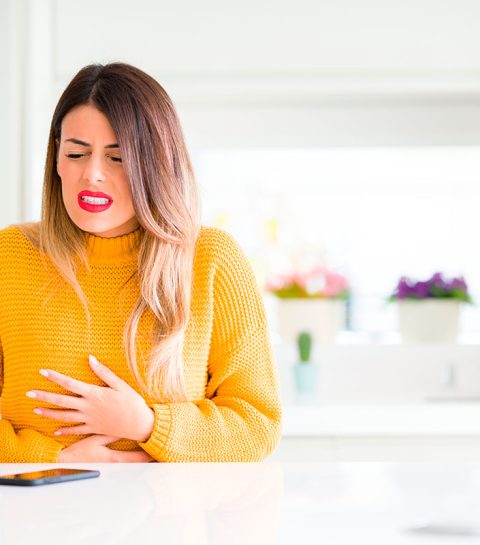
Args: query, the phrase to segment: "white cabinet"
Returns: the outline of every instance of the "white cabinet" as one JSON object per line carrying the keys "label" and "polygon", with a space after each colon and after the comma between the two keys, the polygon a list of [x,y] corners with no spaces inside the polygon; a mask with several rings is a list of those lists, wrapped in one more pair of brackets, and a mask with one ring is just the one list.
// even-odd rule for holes
{"label": "white cabinet", "polygon": [[328,405],[311,407],[285,406],[283,419],[284,433],[279,447],[272,456],[273,461],[356,461],[425,462],[436,461],[443,462],[480,460],[480,403],[457,403],[394,405]]}
{"label": "white cabinet", "polygon": [[[307,405],[298,405],[293,387],[292,366],[295,354],[294,347],[276,345],[276,355],[280,374],[284,409],[282,442],[272,458],[277,460],[332,461],[451,461],[480,459],[480,345],[433,344],[429,345],[336,345],[317,347],[314,357],[319,366],[318,397]],[[455,369],[455,380],[444,373],[449,364]]]}

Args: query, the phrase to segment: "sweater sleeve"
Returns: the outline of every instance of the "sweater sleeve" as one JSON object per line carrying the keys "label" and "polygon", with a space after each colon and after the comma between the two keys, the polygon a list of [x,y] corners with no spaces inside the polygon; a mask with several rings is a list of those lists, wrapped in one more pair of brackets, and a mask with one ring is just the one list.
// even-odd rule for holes
{"label": "sweater sleeve", "polygon": [[55,463],[59,453],[63,445],[52,439],[45,436],[37,431],[26,429],[20,430],[16,433],[12,425],[1,417],[1,394],[3,387],[3,350],[0,338],[0,462],[5,463],[21,463],[25,462],[30,463],[42,462]]}
{"label": "sweater sleeve", "polygon": [[154,431],[148,440],[139,445],[157,461],[172,462],[251,462],[263,460],[276,448],[281,435],[281,409],[278,380],[263,300],[251,266],[236,241],[228,233],[221,231],[218,241],[218,259],[215,274],[213,295],[214,299],[214,317],[209,359],[209,377],[205,399],[195,402],[182,402],[152,405],[155,415]]}

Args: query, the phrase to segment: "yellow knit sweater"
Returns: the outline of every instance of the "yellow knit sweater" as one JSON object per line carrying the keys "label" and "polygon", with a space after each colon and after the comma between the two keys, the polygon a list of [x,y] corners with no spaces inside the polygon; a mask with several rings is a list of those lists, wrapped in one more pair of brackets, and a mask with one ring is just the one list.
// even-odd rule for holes
{"label": "yellow knit sweater", "polygon": [[[89,335],[84,309],[71,287],[62,282],[50,261],[43,262],[39,253],[16,225],[0,230],[0,387],[1,391],[0,462],[56,462],[59,450],[86,436],[64,436],[60,439],[52,433],[65,424],[33,413],[35,407],[49,405],[26,397],[26,392],[35,389],[66,393],[58,386],[39,374],[39,369],[50,368],[89,383],[102,384],[89,367],[87,355],[92,354],[140,393],[135,380],[128,367],[122,341],[124,325],[139,291],[135,275],[140,229],[124,236],[108,239],[89,235],[87,243],[90,272],[80,269],[78,279],[91,305],[91,326]],[[144,450],[159,462],[260,461],[274,450],[281,435],[281,413],[277,377],[262,298],[252,270],[241,248],[231,235],[220,229],[202,226],[196,247],[190,320],[186,331],[183,352],[184,371],[188,397],[188,402],[160,403],[156,399],[145,398],[155,415],[154,431],[145,444],[123,439],[109,446],[121,450]],[[144,345],[141,352],[148,352],[148,346]]]}

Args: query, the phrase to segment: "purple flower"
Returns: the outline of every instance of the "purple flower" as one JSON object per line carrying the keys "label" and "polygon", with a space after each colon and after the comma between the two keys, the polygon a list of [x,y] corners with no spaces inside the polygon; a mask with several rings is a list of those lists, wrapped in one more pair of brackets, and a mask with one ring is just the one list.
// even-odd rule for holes
{"label": "purple flower", "polygon": [[394,292],[390,297],[390,300],[415,299],[436,298],[446,298],[455,299],[466,302],[472,302],[470,295],[468,293],[468,288],[463,276],[455,278],[449,280],[444,278],[441,272],[436,272],[431,278],[425,281],[415,281],[405,276],[401,277]]}
{"label": "purple flower", "polygon": [[413,289],[413,293],[416,297],[421,298],[426,298],[430,296],[430,281],[422,282],[421,281],[414,284]]}
{"label": "purple flower", "polygon": [[454,278],[450,283],[449,289],[458,289],[467,291],[467,285],[463,277],[459,277],[461,278]]}
{"label": "purple flower", "polygon": [[437,285],[439,287],[444,288],[448,288],[448,282],[445,281],[442,275],[442,273],[438,272],[433,275],[431,279],[427,281],[428,283]]}

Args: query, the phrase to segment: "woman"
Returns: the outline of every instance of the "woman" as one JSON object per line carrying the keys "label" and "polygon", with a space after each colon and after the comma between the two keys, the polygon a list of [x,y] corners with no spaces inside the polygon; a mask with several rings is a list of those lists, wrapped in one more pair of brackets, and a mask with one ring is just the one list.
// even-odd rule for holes
{"label": "woman", "polygon": [[264,306],[253,272],[237,242],[226,231],[200,225],[199,201],[193,172],[175,109],[163,88],[147,74],[125,63],[86,66],[75,76],[62,95],[53,115],[47,153],[41,223],[14,225],[0,231],[0,372],[2,390],[0,430],[0,462],[162,462],[259,461],[273,451],[280,437],[281,408]]}

